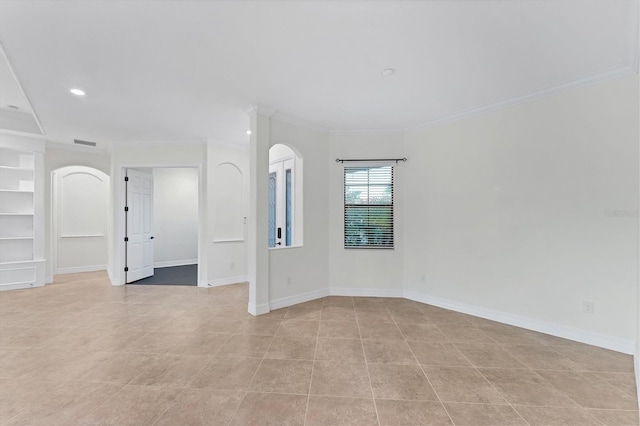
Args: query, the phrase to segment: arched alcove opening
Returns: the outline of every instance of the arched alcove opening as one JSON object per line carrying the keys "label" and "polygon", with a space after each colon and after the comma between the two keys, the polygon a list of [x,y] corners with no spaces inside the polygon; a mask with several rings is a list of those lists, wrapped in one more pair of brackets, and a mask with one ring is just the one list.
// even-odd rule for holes
{"label": "arched alcove opening", "polygon": [[90,167],[80,166],[68,166],[53,170],[51,174],[52,189],[51,240],[51,265],[53,274],[59,274],[105,270],[108,263],[108,214],[110,178],[104,172]]}
{"label": "arched alcove opening", "polygon": [[244,240],[244,198],[243,177],[242,172],[238,166],[232,163],[225,162],[217,165],[214,171],[213,188],[214,197],[213,208],[213,226],[214,242],[232,242]]}
{"label": "arched alcove opening", "polygon": [[269,151],[269,174],[268,197],[269,202],[268,215],[268,237],[269,247],[273,249],[279,248],[303,246],[303,157],[293,148],[287,144],[277,143],[272,146]]}

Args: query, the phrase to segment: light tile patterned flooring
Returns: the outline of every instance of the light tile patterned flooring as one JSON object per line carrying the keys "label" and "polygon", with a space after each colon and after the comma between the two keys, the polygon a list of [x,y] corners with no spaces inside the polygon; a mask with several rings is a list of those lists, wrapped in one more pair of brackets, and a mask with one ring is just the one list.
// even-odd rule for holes
{"label": "light tile patterned flooring", "polygon": [[0,424],[9,425],[133,424],[138,425],[244,424],[263,425],[403,425],[426,424],[449,425],[638,425],[638,411],[632,357],[402,299],[330,297],[283,309],[255,318],[246,313],[248,287],[244,284],[207,289],[189,287],[155,286],[110,287],[104,272],[61,276],[57,282],[44,288],[0,293]]}

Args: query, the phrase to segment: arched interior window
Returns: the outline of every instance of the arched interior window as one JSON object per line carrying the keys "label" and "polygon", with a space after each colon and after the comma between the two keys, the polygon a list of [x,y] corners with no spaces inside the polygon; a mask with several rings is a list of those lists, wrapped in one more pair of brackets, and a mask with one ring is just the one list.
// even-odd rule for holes
{"label": "arched interior window", "polygon": [[275,144],[269,150],[269,193],[268,200],[269,204],[268,215],[268,242],[270,248],[278,248],[302,245],[303,221],[302,211],[303,207],[302,199],[303,193],[302,158],[287,145]]}

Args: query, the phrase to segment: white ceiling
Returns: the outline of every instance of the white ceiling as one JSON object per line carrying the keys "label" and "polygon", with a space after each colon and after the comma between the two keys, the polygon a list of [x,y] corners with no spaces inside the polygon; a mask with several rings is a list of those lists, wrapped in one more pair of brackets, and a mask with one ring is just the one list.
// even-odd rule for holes
{"label": "white ceiling", "polygon": [[[0,41],[48,137],[62,142],[77,139],[107,142],[197,141],[206,140],[247,144],[245,107],[258,103],[333,131],[393,130],[433,123],[566,88],[637,71],[638,52],[638,1],[297,1],[101,1],[28,1],[0,0]],[[74,97],[67,90],[77,86],[88,92],[85,98]],[[383,67],[397,69],[392,77],[381,76]]]}

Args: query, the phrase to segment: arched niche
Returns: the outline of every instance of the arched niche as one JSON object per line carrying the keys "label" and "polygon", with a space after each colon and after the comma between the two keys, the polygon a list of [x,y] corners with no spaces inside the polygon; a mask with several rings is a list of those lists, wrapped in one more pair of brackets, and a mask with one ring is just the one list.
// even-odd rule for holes
{"label": "arched niche", "polygon": [[244,199],[243,174],[240,168],[236,164],[225,162],[217,165],[214,170],[213,189],[214,198],[213,213],[213,233],[215,242],[234,241],[239,241],[244,240]]}
{"label": "arched niche", "polygon": [[52,256],[54,261],[52,265],[54,273],[69,273],[99,270],[105,269],[108,261],[108,229],[109,193],[110,177],[103,172],[90,167],[80,166],[68,166],[57,169],[52,172]]}

